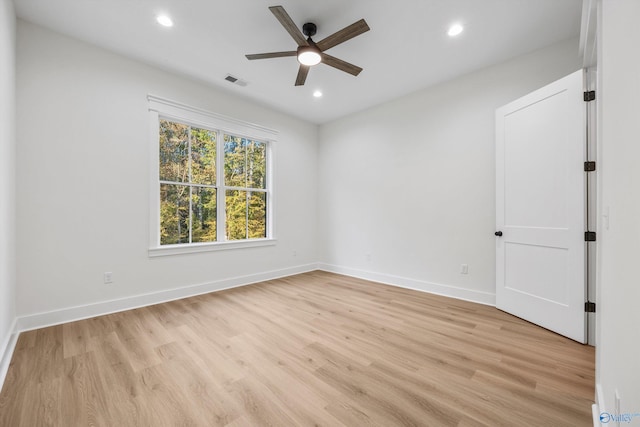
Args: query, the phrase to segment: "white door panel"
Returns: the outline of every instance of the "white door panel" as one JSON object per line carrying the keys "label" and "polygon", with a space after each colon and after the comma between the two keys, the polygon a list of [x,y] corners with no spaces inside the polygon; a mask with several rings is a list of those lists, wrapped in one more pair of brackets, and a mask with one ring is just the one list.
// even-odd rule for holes
{"label": "white door panel", "polygon": [[[567,279],[568,252],[565,248],[538,246],[530,244],[521,244],[508,242],[505,246],[505,285],[510,291],[519,292],[529,296],[546,300],[550,302],[563,305],[567,304],[566,287],[562,285]],[[535,263],[528,260],[536,259]]]}
{"label": "white door panel", "polygon": [[504,147],[504,184],[505,198],[510,201],[505,206],[505,225],[567,228],[567,211],[564,197],[567,192],[567,150],[563,144],[557,144],[557,140],[566,138],[567,131],[562,123],[553,117],[562,117],[561,111],[566,105],[567,92],[539,101],[504,116],[504,135],[509,137],[508,143]]}
{"label": "white door panel", "polygon": [[496,230],[502,231],[502,237],[496,237],[496,304],[498,308],[581,342],[585,342],[585,241],[585,178],[584,173],[586,110],[582,99],[583,73],[579,71],[496,110]]}

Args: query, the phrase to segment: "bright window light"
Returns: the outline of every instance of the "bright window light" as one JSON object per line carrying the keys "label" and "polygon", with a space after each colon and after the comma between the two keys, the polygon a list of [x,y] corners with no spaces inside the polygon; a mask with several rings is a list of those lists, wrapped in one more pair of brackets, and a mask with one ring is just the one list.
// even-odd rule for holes
{"label": "bright window light", "polygon": [[174,25],[172,20],[169,16],[165,15],[158,15],[156,19],[159,24],[166,27],[171,27]]}
{"label": "bright window light", "polygon": [[456,24],[451,25],[448,31],[448,35],[452,37],[454,37],[462,33],[464,29],[464,28],[461,24],[457,23],[454,23]]}

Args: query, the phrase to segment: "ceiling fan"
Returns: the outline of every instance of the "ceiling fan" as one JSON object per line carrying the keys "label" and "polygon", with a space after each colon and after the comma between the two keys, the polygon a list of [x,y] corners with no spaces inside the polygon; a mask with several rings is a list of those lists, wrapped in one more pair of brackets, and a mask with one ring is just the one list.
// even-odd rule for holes
{"label": "ceiling fan", "polygon": [[340,30],[316,43],[310,38],[316,34],[317,28],[314,23],[304,23],[302,33],[282,6],[273,6],[269,8],[281,24],[298,44],[297,50],[293,51],[277,52],[245,55],[250,60],[296,56],[300,65],[298,74],[295,82],[296,86],[304,85],[311,66],[315,65],[321,62],[340,70],[356,76],[361,72],[362,68],[339,59],[325,53],[325,51],[333,47],[370,30],[365,20],[362,19]]}

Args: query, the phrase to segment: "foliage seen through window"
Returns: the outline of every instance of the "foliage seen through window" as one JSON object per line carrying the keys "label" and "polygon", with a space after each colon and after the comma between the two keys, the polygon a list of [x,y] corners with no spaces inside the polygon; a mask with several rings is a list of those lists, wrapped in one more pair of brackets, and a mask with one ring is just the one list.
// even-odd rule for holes
{"label": "foliage seen through window", "polygon": [[[161,119],[159,125],[160,235],[160,245],[166,245],[211,242],[219,241],[218,232],[224,233],[224,240],[241,240],[267,237],[266,143],[236,136]],[[224,168],[217,170],[219,149],[223,150],[222,160]],[[224,212],[221,216],[218,211],[224,205]]]}

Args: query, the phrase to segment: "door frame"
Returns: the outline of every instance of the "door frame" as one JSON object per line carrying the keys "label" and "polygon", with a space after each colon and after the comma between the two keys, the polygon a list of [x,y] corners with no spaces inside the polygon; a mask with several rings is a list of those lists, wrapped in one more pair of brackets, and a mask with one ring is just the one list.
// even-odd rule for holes
{"label": "door frame", "polygon": [[[586,172],[585,198],[587,202],[585,207],[586,225],[589,231],[597,231],[597,180],[598,176],[597,147],[597,113],[598,109],[597,82],[597,67],[593,66],[584,69],[584,83],[585,91],[596,91],[596,99],[586,103],[586,160],[596,162],[596,170],[592,172]],[[587,243],[585,264],[586,292],[587,300],[591,302],[597,302],[596,270],[597,262],[597,241]],[[596,312],[587,313],[586,325],[587,331],[587,345],[596,346]]]}

